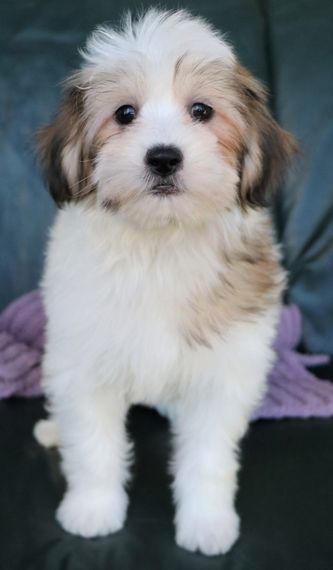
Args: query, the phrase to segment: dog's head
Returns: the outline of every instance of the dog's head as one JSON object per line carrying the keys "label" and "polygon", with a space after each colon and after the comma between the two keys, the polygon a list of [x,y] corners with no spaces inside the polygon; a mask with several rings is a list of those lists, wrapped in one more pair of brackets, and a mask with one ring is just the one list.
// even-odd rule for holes
{"label": "dog's head", "polygon": [[159,227],[172,223],[186,224],[200,223],[238,203],[242,206],[258,207],[266,204],[268,196],[278,183],[295,148],[292,137],[278,126],[267,109],[265,90],[238,62],[230,46],[208,24],[183,12],[163,13],[152,10],[135,22],[127,17],[121,32],[106,27],[97,29],[88,41],[82,68],[68,80],[62,104],[54,121],[40,132],[39,143],[42,162],[52,196],[59,205],[92,195],[95,207],[105,209],[139,227]]}

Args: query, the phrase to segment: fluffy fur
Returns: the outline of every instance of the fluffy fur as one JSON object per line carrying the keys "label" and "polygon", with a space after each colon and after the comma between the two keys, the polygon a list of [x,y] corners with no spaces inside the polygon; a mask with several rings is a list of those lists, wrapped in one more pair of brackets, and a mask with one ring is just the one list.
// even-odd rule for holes
{"label": "fluffy fur", "polygon": [[[120,530],[126,518],[130,447],[124,421],[129,407],[137,403],[163,407],[170,416],[174,440],[173,460],[176,537],[178,545],[210,555],[227,552],[239,535],[239,520],[234,508],[238,464],[237,449],[252,412],[263,394],[266,375],[273,362],[272,342],[285,280],[265,203],[279,180],[294,149],[292,138],[276,124],[267,110],[264,89],[238,62],[230,46],[209,24],[182,11],[165,13],[152,10],[134,22],[128,17],[119,31],[107,27],[99,28],[88,41],[82,68],[69,79],[60,109],[53,122],[40,132],[40,154],[50,191],[60,207],[50,238],[42,287],[47,318],[44,384],[52,420],[36,427],[36,435],[45,445],[59,444],[68,488],[57,513],[58,519],[66,530],[89,538]],[[183,164],[168,180],[176,192],[164,195],[152,192],[156,179],[144,161],[148,150],[157,145],[171,145],[182,151]],[[115,110],[127,103],[138,111],[135,120],[126,126],[117,124]],[[205,123],[192,119],[191,106],[198,102],[211,106],[214,115]]]}

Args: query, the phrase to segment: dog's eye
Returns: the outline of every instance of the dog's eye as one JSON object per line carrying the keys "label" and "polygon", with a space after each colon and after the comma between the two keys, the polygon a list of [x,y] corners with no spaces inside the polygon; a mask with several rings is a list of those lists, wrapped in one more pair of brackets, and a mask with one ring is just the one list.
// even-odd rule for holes
{"label": "dog's eye", "polygon": [[190,112],[191,116],[194,120],[203,122],[209,120],[213,114],[213,110],[210,106],[203,103],[197,102],[192,105]]}
{"label": "dog's eye", "polygon": [[120,107],[119,107],[115,113],[115,117],[117,122],[120,124],[125,125],[131,123],[136,117],[136,109],[131,105],[124,105]]}

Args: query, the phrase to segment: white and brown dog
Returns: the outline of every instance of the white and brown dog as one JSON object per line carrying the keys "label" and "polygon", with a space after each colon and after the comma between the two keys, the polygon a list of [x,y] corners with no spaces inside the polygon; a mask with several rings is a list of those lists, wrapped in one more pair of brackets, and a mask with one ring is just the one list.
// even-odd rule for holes
{"label": "white and brown dog", "polygon": [[125,486],[129,473],[130,444],[124,427],[129,406],[138,403],[164,408],[170,417],[174,438],[173,462],[176,536],[178,545],[210,555],[227,552],[239,535],[239,520],[234,508],[238,464],[237,449],[253,410],[260,400],[274,355],[271,349],[285,280],[266,205],[267,199],[279,180],[294,150],[293,138],[278,126],[267,109],[264,88],[239,64],[231,47],[209,24],[182,11],[166,12],[151,10],[134,22],[128,17],[119,31],[106,27],[99,28],[88,40],[82,68],[68,81],[60,110],[52,123],[40,132],[40,153],[50,191],[60,208],[51,233],[42,288],[47,317],[46,346],[43,373],[51,420],[37,424],[35,434],[44,445],[59,443],[68,488],[56,516],[66,530],[89,538],[117,531],[125,524],[127,501]]}

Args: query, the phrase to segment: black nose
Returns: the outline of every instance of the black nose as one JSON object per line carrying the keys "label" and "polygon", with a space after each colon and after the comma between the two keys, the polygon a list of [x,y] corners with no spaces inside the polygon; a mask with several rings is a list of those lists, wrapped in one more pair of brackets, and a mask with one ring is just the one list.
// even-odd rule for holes
{"label": "black nose", "polygon": [[183,156],[180,150],[173,146],[156,146],[147,151],[146,157],[146,162],[152,172],[160,176],[168,176],[175,173],[180,166],[183,160]]}

